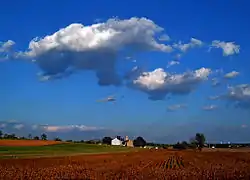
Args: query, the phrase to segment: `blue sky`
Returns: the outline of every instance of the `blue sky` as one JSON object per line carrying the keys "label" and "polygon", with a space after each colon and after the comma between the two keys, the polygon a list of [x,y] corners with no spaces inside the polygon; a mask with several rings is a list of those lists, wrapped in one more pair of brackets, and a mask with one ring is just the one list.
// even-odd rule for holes
{"label": "blue sky", "polygon": [[[66,2],[46,1],[33,1],[29,0],[22,2],[16,0],[2,3],[0,37],[1,44],[0,49],[0,80],[1,84],[0,93],[0,121],[4,122],[12,119],[34,125],[48,124],[45,129],[49,130],[48,126],[53,126],[57,130],[62,130],[70,125],[84,125],[88,127],[102,127],[124,131],[130,131],[136,134],[151,134],[158,137],[173,136],[172,131],[177,137],[184,138],[199,131],[210,132],[217,128],[234,128],[236,132],[246,131],[249,125],[250,113],[250,75],[249,68],[250,46],[248,41],[250,37],[250,13],[248,9],[250,3],[246,1],[239,2],[226,0],[205,2],[197,1],[129,1],[122,2],[93,0],[88,2],[82,1]],[[96,102],[96,100],[108,97],[115,94],[117,102]],[[215,131],[211,139],[219,141],[221,132]],[[184,126],[184,136],[178,136],[179,126]],[[236,140],[250,140],[239,133]],[[123,79],[125,74],[130,74],[129,79]],[[220,82],[219,86],[212,86],[216,82]],[[131,69],[137,66],[137,72]],[[212,95],[216,100],[209,99]],[[229,130],[224,130],[230,135]]]}

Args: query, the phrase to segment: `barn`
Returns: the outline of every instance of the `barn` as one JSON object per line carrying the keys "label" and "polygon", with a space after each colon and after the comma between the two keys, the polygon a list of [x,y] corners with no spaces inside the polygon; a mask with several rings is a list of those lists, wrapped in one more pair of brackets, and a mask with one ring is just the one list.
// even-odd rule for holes
{"label": "barn", "polygon": [[117,138],[116,138],[111,141],[111,145],[121,146],[122,145],[122,141]]}

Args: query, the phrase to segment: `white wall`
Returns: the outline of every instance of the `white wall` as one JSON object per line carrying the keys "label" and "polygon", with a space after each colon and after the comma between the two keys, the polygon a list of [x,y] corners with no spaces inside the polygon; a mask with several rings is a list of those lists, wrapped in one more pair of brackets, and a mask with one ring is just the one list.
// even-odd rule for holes
{"label": "white wall", "polygon": [[123,143],[118,139],[116,138],[111,141],[111,145],[121,145]]}

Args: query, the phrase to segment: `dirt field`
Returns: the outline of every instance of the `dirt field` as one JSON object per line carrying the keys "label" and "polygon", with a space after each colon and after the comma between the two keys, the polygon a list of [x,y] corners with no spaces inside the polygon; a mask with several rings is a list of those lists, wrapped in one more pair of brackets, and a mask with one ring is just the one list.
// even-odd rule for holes
{"label": "dirt field", "polygon": [[42,146],[49,145],[58,144],[63,143],[59,141],[55,141],[47,140],[46,141],[40,140],[0,140],[0,146]]}
{"label": "dirt field", "polygon": [[[157,179],[200,179],[250,179],[250,152],[204,152],[182,151],[160,150],[147,150],[145,151],[110,154],[89,155],[81,156],[31,159],[8,159],[0,160],[0,179],[10,180],[19,179],[91,179],[110,179],[129,179],[133,180],[140,179],[152,180]],[[183,166],[170,167],[167,165],[169,157],[178,157],[183,159]]]}

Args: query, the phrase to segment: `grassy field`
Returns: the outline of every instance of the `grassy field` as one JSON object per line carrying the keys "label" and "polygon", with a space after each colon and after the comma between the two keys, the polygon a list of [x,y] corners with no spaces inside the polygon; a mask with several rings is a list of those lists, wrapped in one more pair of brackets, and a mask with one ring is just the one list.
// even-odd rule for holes
{"label": "grassy field", "polygon": [[0,147],[0,157],[1,159],[6,158],[33,158],[37,157],[58,156],[71,155],[88,154],[86,153],[93,154],[103,153],[114,152],[121,152],[132,151],[133,149],[125,147],[108,146],[104,145],[97,145],[81,143],[70,143],[68,144],[60,144],[44,146],[34,146],[12,147],[4,146]]}

